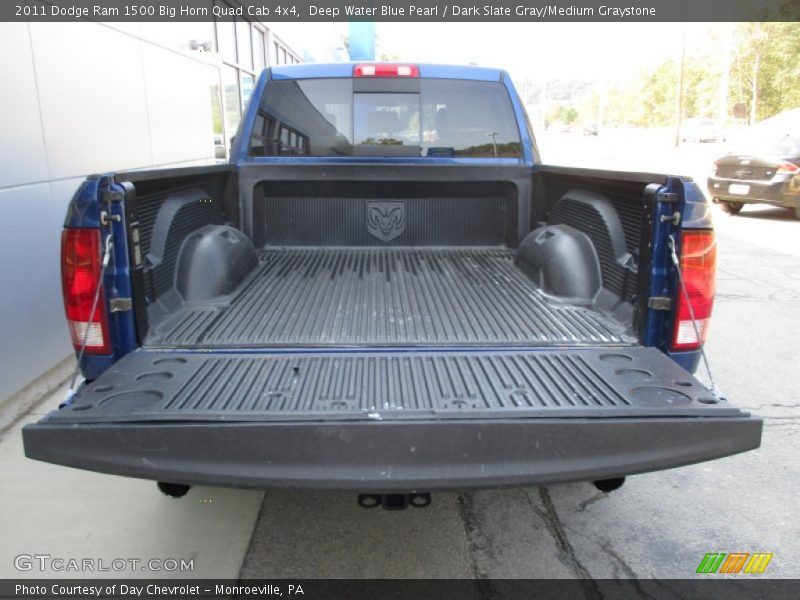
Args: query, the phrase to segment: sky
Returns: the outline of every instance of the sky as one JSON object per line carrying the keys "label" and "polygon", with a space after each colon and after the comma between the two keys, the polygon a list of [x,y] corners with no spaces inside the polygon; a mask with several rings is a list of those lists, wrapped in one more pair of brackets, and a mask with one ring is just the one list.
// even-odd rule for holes
{"label": "sky", "polygon": [[639,70],[656,64],[665,59],[679,57],[683,24],[669,23],[427,23],[418,24],[397,23],[377,23],[378,51],[397,56],[402,60],[470,64],[506,68],[514,78],[548,79],[617,80],[630,78]]}
{"label": "sky", "polygon": [[[552,80],[623,81],[632,79],[639,71],[654,67],[666,59],[679,60],[684,31],[687,39],[688,53],[694,45],[703,45],[708,34],[707,24],[699,23],[511,23],[400,23],[376,22],[377,55],[397,56],[400,61],[468,64],[504,68],[510,72],[514,80]],[[291,41],[307,45],[315,41],[329,44],[336,38],[344,39],[348,34],[348,22],[330,23],[281,23],[281,29]],[[726,25],[716,24],[717,30]]]}

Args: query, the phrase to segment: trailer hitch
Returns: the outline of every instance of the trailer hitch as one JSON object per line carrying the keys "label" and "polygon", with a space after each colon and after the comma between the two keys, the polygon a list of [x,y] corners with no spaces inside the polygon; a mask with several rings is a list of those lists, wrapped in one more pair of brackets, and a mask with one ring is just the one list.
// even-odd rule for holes
{"label": "trailer hitch", "polygon": [[374,508],[381,505],[385,510],[403,510],[411,506],[415,508],[424,508],[431,504],[431,493],[418,493],[413,493],[366,494],[358,494],[358,504],[363,508]]}

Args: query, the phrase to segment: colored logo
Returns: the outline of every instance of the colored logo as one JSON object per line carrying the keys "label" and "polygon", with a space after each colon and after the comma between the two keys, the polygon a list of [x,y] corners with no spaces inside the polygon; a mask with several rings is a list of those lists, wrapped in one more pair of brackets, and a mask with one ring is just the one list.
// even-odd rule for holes
{"label": "colored logo", "polygon": [[697,568],[696,573],[703,574],[760,574],[764,572],[771,561],[773,557],[773,553],[746,553],[739,552],[735,553],[707,553],[702,560]]}

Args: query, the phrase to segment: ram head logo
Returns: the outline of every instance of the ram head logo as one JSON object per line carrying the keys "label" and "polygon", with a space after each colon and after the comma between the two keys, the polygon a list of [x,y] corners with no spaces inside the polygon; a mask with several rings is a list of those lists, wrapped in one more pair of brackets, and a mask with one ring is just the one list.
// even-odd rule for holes
{"label": "ram head logo", "polygon": [[383,241],[388,242],[396,238],[405,232],[406,224],[406,207],[404,201],[368,201],[366,207],[366,211],[367,229],[370,234]]}

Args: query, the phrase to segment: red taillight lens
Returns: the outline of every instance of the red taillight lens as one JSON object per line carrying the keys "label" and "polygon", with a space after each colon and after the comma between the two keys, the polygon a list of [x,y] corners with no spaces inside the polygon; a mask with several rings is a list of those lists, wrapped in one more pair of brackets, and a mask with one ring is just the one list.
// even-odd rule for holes
{"label": "red taillight lens", "polygon": [[776,173],[779,174],[796,174],[800,171],[800,167],[790,162],[786,161],[782,161],[778,166]]}
{"label": "red taillight lens", "polygon": [[[678,304],[671,348],[676,351],[697,350],[705,341],[712,312],[715,290],[716,250],[714,231],[704,230],[702,231],[685,231],[682,236],[681,251],[681,268],[688,295],[688,302],[683,290],[678,290]],[[692,321],[692,315],[696,321],[697,333]]]}
{"label": "red taillight lens", "polygon": [[100,231],[96,229],[65,229],[62,236],[61,260],[62,274],[62,286],[65,308],[73,344],[78,351],[86,339],[85,354],[110,354],[110,348],[104,296],[102,288],[93,315],[92,310],[98,285],[100,285],[101,263],[101,241]]}
{"label": "red taillight lens", "polygon": [[419,77],[419,70],[416,65],[386,64],[377,63],[375,64],[361,64],[355,65],[353,72],[353,77]]}

